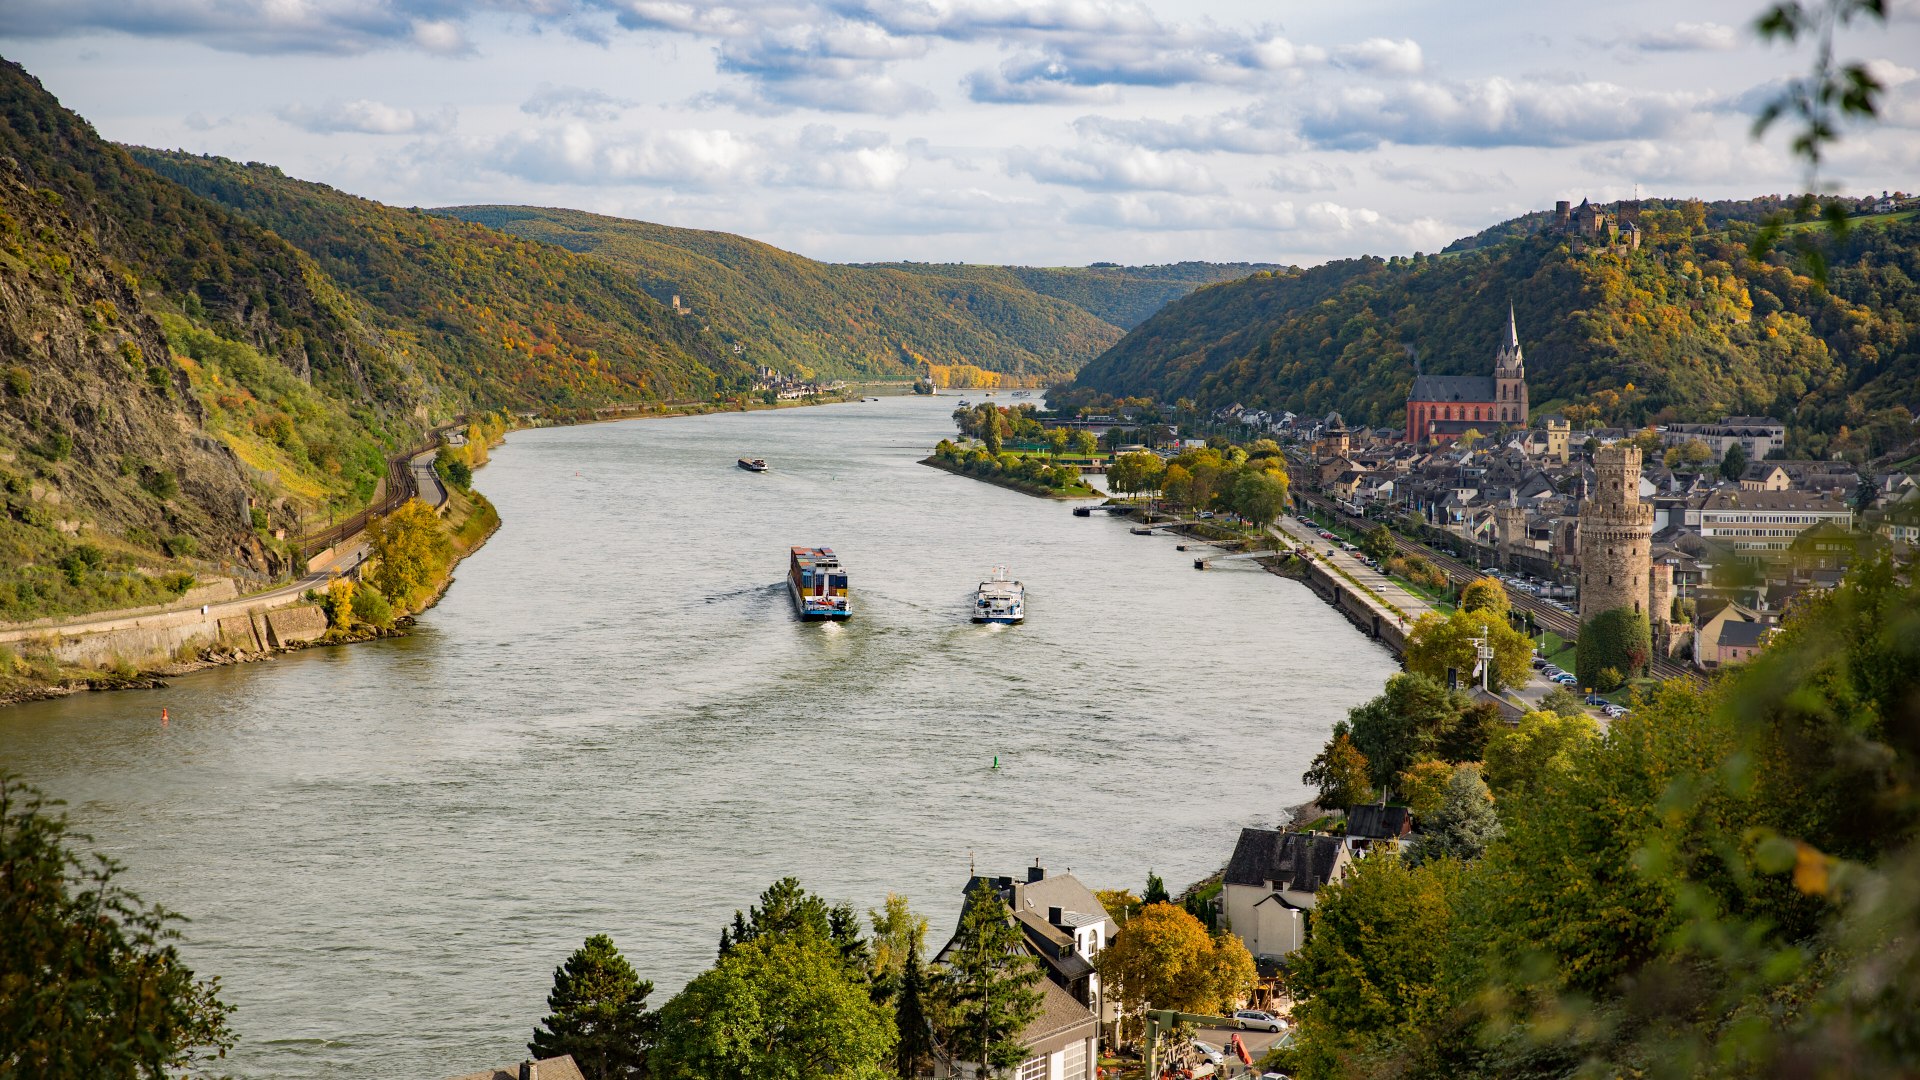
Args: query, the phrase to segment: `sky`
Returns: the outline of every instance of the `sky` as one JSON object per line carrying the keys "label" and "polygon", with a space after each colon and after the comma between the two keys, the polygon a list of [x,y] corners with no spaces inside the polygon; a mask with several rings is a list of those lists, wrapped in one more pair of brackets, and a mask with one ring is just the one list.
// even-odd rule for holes
{"label": "sky", "polygon": [[[1787,154],[1785,130],[1755,142],[1751,119],[1767,96],[1810,64],[1809,52],[1761,42],[1752,30],[1761,0],[1484,3],[1385,0],[185,0],[0,0],[0,55],[19,62],[110,140],[272,163],[292,175],[399,206],[530,203],[745,234],[820,259],[1081,265],[1209,260],[1315,264],[1331,258],[1423,252],[1553,201],[1648,196],[1740,197],[1801,190],[1805,171]],[[1883,121],[1849,133],[1822,172],[1823,186],[1856,194],[1920,187],[1920,0],[1894,0],[1890,22],[1843,33],[1840,56],[1866,61],[1888,90]]]}

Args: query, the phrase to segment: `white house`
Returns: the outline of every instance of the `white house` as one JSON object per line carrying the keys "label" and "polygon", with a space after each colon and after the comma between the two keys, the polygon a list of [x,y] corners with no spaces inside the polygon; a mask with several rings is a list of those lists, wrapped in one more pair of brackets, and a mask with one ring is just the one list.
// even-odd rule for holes
{"label": "white house", "polygon": [[1313,910],[1319,890],[1344,875],[1354,855],[1338,837],[1245,827],[1225,871],[1221,903],[1230,928],[1256,958],[1281,959],[1305,943],[1305,912]]}

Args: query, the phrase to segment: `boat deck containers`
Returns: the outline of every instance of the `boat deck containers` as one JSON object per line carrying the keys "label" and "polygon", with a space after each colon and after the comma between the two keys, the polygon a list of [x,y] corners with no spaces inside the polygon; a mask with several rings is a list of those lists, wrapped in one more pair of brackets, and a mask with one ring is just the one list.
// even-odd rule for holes
{"label": "boat deck containers", "polygon": [[847,574],[831,548],[797,547],[790,548],[789,588],[796,608],[802,619],[848,619],[851,613]]}

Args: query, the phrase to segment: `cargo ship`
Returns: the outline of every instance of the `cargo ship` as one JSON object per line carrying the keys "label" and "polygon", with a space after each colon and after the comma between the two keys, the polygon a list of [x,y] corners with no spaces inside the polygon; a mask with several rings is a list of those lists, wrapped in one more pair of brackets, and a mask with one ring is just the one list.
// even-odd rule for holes
{"label": "cargo ship", "polygon": [[747,458],[743,457],[737,460],[738,467],[744,470],[755,472],[761,472],[768,471],[770,467],[764,458]]}
{"label": "cargo ship", "polygon": [[973,622],[1015,624],[1024,620],[1024,585],[1016,580],[1011,580],[1006,567],[998,566],[991,569],[987,579],[980,583],[971,612]]}
{"label": "cargo ship", "polygon": [[795,547],[790,548],[789,590],[799,616],[804,620],[846,620],[851,614],[847,573],[831,548]]}

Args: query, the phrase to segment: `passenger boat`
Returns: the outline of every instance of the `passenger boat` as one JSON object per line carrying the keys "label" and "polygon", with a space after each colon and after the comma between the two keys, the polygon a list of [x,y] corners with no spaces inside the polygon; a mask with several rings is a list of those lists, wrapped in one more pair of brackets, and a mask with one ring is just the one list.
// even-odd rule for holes
{"label": "passenger boat", "polygon": [[766,472],[771,468],[764,458],[743,458],[738,459],[737,464],[739,468],[753,472]]}
{"label": "passenger boat", "polygon": [[790,550],[789,590],[797,612],[803,620],[845,620],[851,616],[848,576],[832,549],[794,546]]}
{"label": "passenger boat", "polygon": [[973,622],[1013,624],[1022,622],[1024,618],[1024,586],[1020,581],[1010,579],[1007,567],[997,566],[990,570],[988,578],[980,583],[971,611],[971,617]]}

